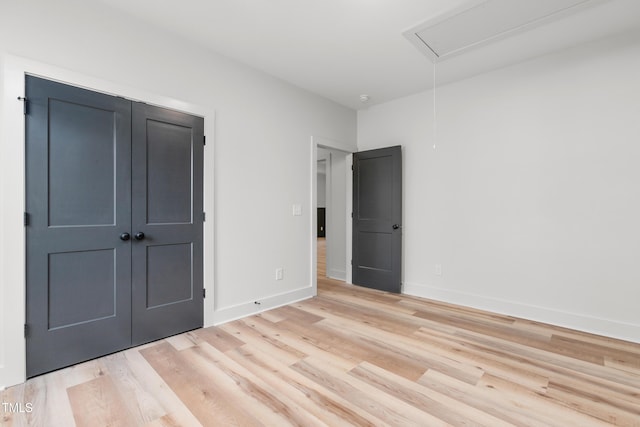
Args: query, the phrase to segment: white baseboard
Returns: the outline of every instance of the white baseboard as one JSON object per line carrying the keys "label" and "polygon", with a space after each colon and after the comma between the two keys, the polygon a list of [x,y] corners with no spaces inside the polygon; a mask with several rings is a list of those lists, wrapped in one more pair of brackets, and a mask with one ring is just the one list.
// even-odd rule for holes
{"label": "white baseboard", "polygon": [[346,281],[346,270],[330,269],[328,275],[329,278],[342,281]]}
{"label": "white baseboard", "polygon": [[546,323],[618,339],[640,343],[640,324],[631,324],[608,319],[599,318],[585,314],[575,313],[488,297],[468,293],[449,290],[423,284],[411,283],[403,283],[403,294],[421,297],[463,306],[466,306],[530,320]]}
{"label": "white baseboard", "polygon": [[309,286],[307,287],[261,299],[257,301],[260,304],[256,304],[256,301],[251,301],[228,307],[217,308],[214,312],[212,322],[205,325],[205,327],[218,325],[242,318],[275,308],[293,303],[310,298],[315,296],[313,288]]}

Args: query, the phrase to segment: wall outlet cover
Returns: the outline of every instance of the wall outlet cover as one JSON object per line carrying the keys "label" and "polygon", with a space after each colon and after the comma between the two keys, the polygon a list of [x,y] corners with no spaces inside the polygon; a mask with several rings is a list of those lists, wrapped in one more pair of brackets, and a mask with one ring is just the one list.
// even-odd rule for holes
{"label": "wall outlet cover", "polygon": [[440,264],[435,264],[435,275],[440,276],[442,275],[442,265]]}

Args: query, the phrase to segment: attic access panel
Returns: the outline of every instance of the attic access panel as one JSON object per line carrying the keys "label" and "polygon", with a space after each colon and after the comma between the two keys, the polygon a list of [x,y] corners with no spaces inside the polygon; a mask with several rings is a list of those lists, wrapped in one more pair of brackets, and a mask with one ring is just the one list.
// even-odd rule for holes
{"label": "attic access panel", "polygon": [[552,20],[566,16],[602,0],[474,0],[456,10],[434,18],[404,32],[403,35],[434,62],[466,51],[506,37],[514,33],[523,31]]}

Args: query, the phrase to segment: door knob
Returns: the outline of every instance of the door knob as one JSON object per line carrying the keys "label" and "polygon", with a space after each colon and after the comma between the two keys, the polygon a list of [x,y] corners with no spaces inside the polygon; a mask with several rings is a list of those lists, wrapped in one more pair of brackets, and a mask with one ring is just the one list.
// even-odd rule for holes
{"label": "door knob", "polygon": [[128,241],[130,238],[130,234],[125,232],[120,235],[120,239],[124,241]]}
{"label": "door knob", "polygon": [[395,230],[396,230],[400,228],[400,225],[399,224],[395,224],[391,227]]}
{"label": "door knob", "polygon": [[145,234],[142,232],[137,232],[134,236],[136,240],[143,240],[145,238]]}

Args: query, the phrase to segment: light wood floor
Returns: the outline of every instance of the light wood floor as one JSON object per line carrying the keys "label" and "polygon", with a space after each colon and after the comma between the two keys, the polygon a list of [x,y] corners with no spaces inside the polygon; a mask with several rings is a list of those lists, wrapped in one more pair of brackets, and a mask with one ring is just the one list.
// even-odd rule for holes
{"label": "light wood floor", "polygon": [[640,426],[640,345],[596,336],[509,317],[411,297],[382,293],[329,280],[319,273],[319,297],[222,325],[190,332],[42,376],[0,393],[1,402],[33,404],[33,412],[20,414],[0,412],[1,425],[80,426],[231,426],[235,425],[302,426],[382,425],[457,426],[594,426],[605,425]]}

